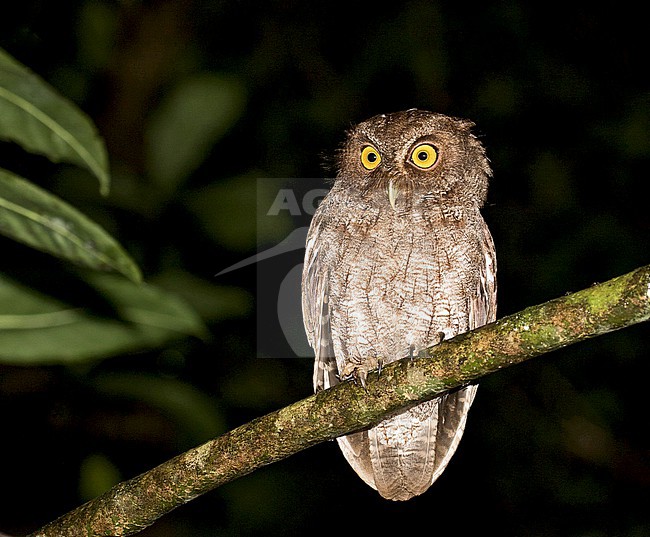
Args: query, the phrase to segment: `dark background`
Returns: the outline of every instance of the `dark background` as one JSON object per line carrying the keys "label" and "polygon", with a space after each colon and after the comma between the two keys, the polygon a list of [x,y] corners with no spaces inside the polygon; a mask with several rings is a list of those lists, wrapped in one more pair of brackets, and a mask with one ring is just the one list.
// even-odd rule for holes
{"label": "dark background", "polygon": [[[111,486],[245,421],[308,395],[312,389],[310,360],[258,356],[256,299],[269,289],[257,289],[255,265],[215,278],[215,273],[281,240],[296,223],[284,218],[260,235],[255,215],[282,178],[327,178],[333,171],[324,166],[351,124],[378,113],[416,107],[474,119],[495,171],[484,213],[498,246],[500,316],[622,274],[648,262],[648,169],[650,145],[647,20],[640,7],[604,3],[602,8],[515,1],[486,3],[408,1],[389,4],[341,2],[93,1],[15,3],[0,19],[0,45],[84,109],[96,122],[107,143],[115,180],[110,198],[102,199],[88,173],[25,156],[9,143],[1,147],[1,163],[59,194],[106,227],[139,262],[147,280],[179,293],[202,314],[212,336],[205,341],[182,339],[165,348],[73,364],[34,366],[0,365],[0,530],[25,534]],[[396,531],[531,536],[641,536],[650,534],[646,372],[648,325],[597,338],[493,375],[483,380],[458,452],[444,474],[426,494],[406,503],[386,502],[357,478],[332,442],[318,446],[238,480],[181,507],[143,532],[142,536],[287,535],[310,532]],[[48,261],[4,239],[0,259],[16,273]]]}

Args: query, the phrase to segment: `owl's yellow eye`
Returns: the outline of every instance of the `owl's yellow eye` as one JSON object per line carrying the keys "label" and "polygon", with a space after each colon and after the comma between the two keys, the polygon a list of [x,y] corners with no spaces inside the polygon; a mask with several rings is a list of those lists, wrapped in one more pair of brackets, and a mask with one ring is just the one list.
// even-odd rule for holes
{"label": "owl's yellow eye", "polygon": [[364,167],[369,170],[373,170],[379,165],[381,161],[381,157],[378,152],[374,147],[370,146],[365,146],[361,152],[361,161]]}
{"label": "owl's yellow eye", "polygon": [[424,143],[417,146],[411,154],[411,162],[421,169],[429,169],[435,164],[438,158],[438,152],[432,145]]}

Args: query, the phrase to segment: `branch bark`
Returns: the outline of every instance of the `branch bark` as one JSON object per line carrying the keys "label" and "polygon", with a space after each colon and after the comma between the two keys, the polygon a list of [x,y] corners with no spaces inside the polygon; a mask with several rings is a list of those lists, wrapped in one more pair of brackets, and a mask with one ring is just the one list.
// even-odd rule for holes
{"label": "branch bark", "polygon": [[405,359],[387,365],[380,374],[369,374],[366,390],[350,382],[345,382],[243,425],[219,437],[180,455],[141,475],[117,485],[104,494],[68,513],[33,533],[31,537],[74,537],[123,536],[135,534],[169,511],[212,489],[323,441],[374,425],[390,414],[414,405],[500,369],[577,342],[650,319],[650,265],[598,285],[524,310],[430,348],[412,360]]}

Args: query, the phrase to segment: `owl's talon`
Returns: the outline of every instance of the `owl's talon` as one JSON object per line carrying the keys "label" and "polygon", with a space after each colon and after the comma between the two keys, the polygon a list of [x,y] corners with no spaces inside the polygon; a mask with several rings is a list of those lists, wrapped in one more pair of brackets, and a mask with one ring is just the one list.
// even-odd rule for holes
{"label": "owl's talon", "polygon": [[340,374],[341,378],[346,379],[351,379],[357,385],[361,385],[366,391],[366,382],[368,374],[371,370],[376,369],[380,372],[381,368],[381,361],[374,359],[376,360],[371,360],[371,363],[362,365],[358,364],[349,364],[345,367],[343,369]]}
{"label": "owl's talon", "polygon": [[357,383],[361,384],[362,388],[367,391],[366,385],[367,373],[366,371],[361,369],[357,369],[354,376],[355,384]]}

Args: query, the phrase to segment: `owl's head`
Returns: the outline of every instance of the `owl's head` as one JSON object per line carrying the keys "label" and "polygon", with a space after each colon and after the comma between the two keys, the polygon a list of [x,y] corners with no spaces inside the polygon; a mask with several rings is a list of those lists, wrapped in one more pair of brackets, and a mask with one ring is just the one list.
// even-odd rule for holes
{"label": "owl's head", "polygon": [[340,186],[355,188],[365,194],[385,193],[385,199],[394,207],[421,199],[428,199],[444,204],[481,207],[484,203],[491,170],[483,146],[471,132],[472,122],[426,111],[413,109],[407,111],[376,116],[355,126],[349,133],[346,141],[339,155],[339,171],[336,182],[344,182]]}

